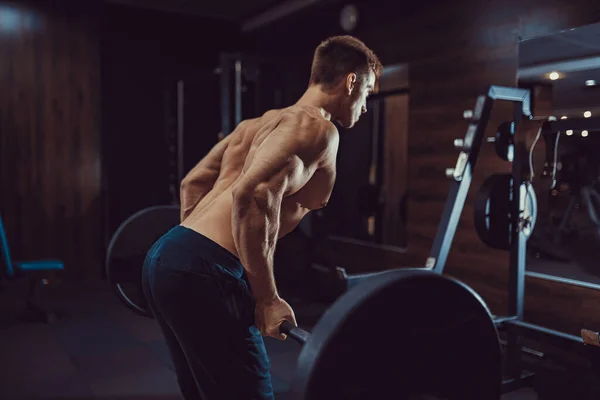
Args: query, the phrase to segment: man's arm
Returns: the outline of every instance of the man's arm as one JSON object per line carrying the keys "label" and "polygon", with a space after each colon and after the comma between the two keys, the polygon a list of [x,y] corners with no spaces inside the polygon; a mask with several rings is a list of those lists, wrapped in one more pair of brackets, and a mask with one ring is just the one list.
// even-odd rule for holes
{"label": "man's arm", "polygon": [[209,152],[185,177],[182,181],[180,187],[181,217],[182,222],[192,212],[195,207],[212,188],[220,173],[222,157],[231,139],[232,135],[231,133],[215,145]]}
{"label": "man's arm", "polygon": [[246,271],[251,288],[258,305],[280,301],[276,288],[273,271],[274,254],[280,226],[280,211],[283,198],[296,192],[310,179],[309,171],[314,171],[316,166],[328,152],[331,141],[333,124],[313,117],[307,122],[305,118],[299,123],[300,116],[285,117],[261,145],[254,156],[250,166],[234,189],[233,196],[232,227],[234,240],[242,263]]}

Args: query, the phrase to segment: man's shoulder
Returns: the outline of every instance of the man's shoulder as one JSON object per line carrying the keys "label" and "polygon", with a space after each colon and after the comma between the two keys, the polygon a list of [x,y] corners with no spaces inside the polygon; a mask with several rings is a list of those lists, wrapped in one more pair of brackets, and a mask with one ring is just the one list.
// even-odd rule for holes
{"label": "man's shoulder", "polygon": [[335,135],[338,133],[337,128],[331,121],[323,117],[321,113],[311,107],[296,106],[294,107],[290,107],[282,111],[282,120],[286,120],[289,122],[297,124],[314,134],[321,134],[326,136]]}
{"label": "man's shoulder", "polygon": [[338,140],[338,132],[336,126],[328,120],[323,117],[320,113],[316,113],[312,110],[303,108],[297,108],[289,111],[291,114],[282,116],[282,123],[288,127],[285,130],[290,132],[299,149],[303,149],[309,153],[319,154],[317,158],[322,158],[326,154],[330,152],[329,149],[335,148]]}
{"label": "man's shoulder", "polygon": [[254,125],[264,123],[265,120],[269,120],[274,118],[281,114],[286,110],[284,109],[271,109],[266,111],[261,115],[251,118],[246,119],[241,121],[238,126],[245,128],[252,127]]}

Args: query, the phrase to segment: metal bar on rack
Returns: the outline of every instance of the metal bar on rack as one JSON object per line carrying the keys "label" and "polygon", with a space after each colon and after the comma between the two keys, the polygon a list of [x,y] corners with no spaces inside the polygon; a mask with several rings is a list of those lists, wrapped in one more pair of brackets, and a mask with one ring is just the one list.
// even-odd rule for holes
{"label": "metal bar on rack", "polygon": [[242,118],[242,60],[238,57],[235,61],[235,128],[241,122]]}
{"label": "metal bar on rack", "polygon": [[440,223],[435,237],[430,255],[426,262],[426,267],[442,274],[452,241],[454,237],[472,179],[472,171],[475,166],[483,140],[493,104],[495,100],[500,100],[517,102],[523,116],[530,116],[530,90],[496,86],[490,86],[486,95],[478,97],[474,111],[466,111],[464,117],[471,121],[464,139],[455,140],[455,147],[461,150],[455,168],[446,171],[448,176],[453,178]]}
{"label": "metal bar on rack", "polygon": [[221,96],[221,133],[226,137],[231,131],[230,104],[230,69],[229,60],[230,58],[228,54],[221,54],[220,61]]}
{"label": "metal bar on rack", "polygon": [[184,122],[185,112],[184,113],[185,103],[184,82],[181,80],[177,82],[177,149],[176,153],[177,159],[177,182],[179,186],[184,177],[184,126],[185,126]]}

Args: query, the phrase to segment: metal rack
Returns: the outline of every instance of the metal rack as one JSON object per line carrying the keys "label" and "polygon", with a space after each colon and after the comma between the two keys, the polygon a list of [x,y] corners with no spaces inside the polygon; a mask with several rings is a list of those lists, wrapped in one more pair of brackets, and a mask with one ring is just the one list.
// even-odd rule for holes
{"label": "metal rack", "polygon": [[[503,392],[509,392],[522,387],[531,386],[534,374],[525,370],[523,366],[523,353],[527,353],[522,344],[523,338],[541,342],[576,354],[590,361],[591,365],[598,365],[596,360],[600,360],[600,342],[598,333],[583,328],[579,337],[524,321],[524,302],[526,270],[527,235],[522,226],[520,210],[525,206],[523,196],[512,195],[510,200],[511,204],[511,235],[508,312],[508,316],[496,317],[495,323],[504,338],[506,379],[503,384]],[[452,179],[450,190],[430,255],[426,262],[426,267],[438,273],[443,273],[451,243],[454,237],[472,179],[473,172],[484,138],[493,105],[498,100],[515,102],[514,121],[517,125],[525,118],[531,119],[530,94],[528,90],[491,86],[486,95],[480,96],[473,111],[466,111],[464,116],[470,123],[464,139],[458,139],[453,143],[460,152],[455,168],[446,170],[446,175]],[[522,174],[528,158],[528,150],[523,135],[515,134],[513,138],[514,156],[512,163],[513,190],[518,190],[526,179]],[[530,349],[528,353],[544,358],[543,353]]]}

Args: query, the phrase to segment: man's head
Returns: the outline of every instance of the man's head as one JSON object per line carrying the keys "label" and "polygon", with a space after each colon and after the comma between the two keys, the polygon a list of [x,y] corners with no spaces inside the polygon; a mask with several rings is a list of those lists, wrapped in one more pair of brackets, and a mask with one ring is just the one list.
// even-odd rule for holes
{"label": "man's head", "polygon": [[369,94],[376,90],[377,81],[382,71],[382,66],[377,56],[361,41],[354,37],[345,35],[331,37],[322,42],[315,50],[311,73],[310,85],[317,85],[333,99],[331,109],[326,111],[332,113],[332,120],[336,121],[343,127],[348,128],[352,127],[366,110],[366,101]]}

